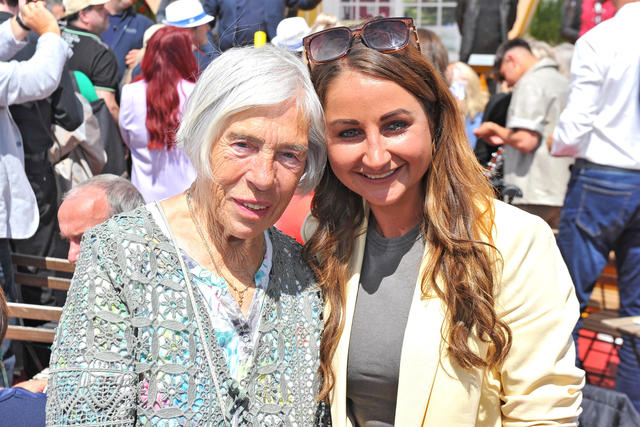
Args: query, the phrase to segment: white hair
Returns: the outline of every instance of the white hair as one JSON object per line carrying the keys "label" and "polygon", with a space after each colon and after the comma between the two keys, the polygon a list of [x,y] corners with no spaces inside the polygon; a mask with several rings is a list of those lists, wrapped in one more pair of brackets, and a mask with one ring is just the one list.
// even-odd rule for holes
{"label": "white hair", "polygon": [[213,174],[210,156],[213,146],[222,135],[232,116],[254,107],[275,106],[291,99],[295,100],[298,107],[310,125],[306,166],[297,187],[303,192],[309,192],[316,186],[322,175],[326,161],[326,149],[324,135],[324,116],[321,104],[311,82],[308,71],[304,63],[297,57],[283,49],[270,45],[266,45],[259,48],[249,47],[231,49],[226,51],[209,65],[199,78],[186,106],[176,137],[178,145],[182,147],[192,163],[198,175],[213,180]]}

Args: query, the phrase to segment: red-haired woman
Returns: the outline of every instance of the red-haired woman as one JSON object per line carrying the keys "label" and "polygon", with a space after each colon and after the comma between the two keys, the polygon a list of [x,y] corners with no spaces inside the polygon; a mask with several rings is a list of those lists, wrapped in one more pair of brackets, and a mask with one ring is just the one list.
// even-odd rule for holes
{"label": "red-haired woman", "polygon": [[184,105],[192,91],[198,72],[197,64],[191,48],[192,42],[189,30],[168,26],[157,31],[150,39],[142,62],[142,79],[124,86],[122,90],[120,116],[119,123],[123,139],[130,149],[132,157],[132,182],[142,194],[146,202],[150,202],[166,198],[182,192],[192,183],[195,177],[195,172],[189,160],[181,148],[176,146],[174,133],[178,127]]}

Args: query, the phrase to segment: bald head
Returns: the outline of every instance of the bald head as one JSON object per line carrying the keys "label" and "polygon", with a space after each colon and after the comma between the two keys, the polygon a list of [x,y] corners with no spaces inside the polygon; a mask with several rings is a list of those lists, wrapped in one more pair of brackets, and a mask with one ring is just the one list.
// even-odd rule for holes
{"label": "bald head", "polygon": [[68,255],[68,259],[72,264],[77,261],[82,237],[85,231],[107,220],[111,215],[111,210],[105,189],[95,186],[89,186],[65,199],[58,210],[58,217],[59,225],[62,237],[69,240],[70,245]]}

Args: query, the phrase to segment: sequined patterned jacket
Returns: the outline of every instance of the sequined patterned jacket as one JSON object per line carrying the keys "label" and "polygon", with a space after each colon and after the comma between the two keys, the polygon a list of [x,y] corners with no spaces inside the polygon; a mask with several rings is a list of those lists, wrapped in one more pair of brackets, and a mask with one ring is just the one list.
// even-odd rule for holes
{"label": "sequined patterned jacket", "polygon": [[85,233],[80,257],[55,338],[51,359],[47,409],[47,426],[88,424],[117,426],[128,425],[180,426],[201,425],[289,425],[315,425],[326,411],[314,400],[320,383],[317,374],[320,335],[322,330],[322,301],[310,270],[300,259],[300,245],[274,229],[270,230],[273,247],[273,265],[263,305],[252,369],[243,384],[239,384],[229,375],[226,362],[214,336],[206,307],[197,289],[188,290],[175,248],[145,207],[115,217]]}

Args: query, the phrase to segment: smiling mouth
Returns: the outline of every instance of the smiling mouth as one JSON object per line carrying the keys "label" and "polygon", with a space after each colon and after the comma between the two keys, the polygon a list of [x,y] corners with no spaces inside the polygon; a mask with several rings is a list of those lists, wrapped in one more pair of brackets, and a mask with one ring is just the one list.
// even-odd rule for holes
{"label": "smiling mouth", "polygon": [[262,211],[268,208],[267,207],[267,206],[250,203],[245,202],[241,202],[242,206],[254,211]]}
{"label": "smiling mouth", "polygon": [[377,180],[386,178],[394,174],[398,169],[394,169],[392,170],[384,173],[378,174],[368,174],[363,172],[362,175],[367,178],[373,180]]}

